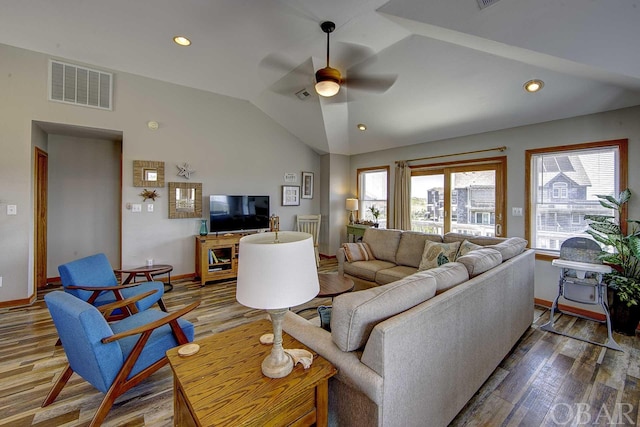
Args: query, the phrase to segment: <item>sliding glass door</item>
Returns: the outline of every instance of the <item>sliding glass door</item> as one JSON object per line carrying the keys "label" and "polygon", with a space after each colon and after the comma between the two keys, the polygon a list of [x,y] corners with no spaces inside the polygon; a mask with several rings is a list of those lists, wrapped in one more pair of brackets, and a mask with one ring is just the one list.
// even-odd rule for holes
{"label": "sliding glass door", "polygon": [[411,218],[412,230],[440,234],[451,231],[476,236],[503,236],[505,232],[505,216],[504,195],[506,191],[504,162],[498,161],[474,164],[453,164],[442,167],[426,167],[416,168],[412,171],[411,186]]}

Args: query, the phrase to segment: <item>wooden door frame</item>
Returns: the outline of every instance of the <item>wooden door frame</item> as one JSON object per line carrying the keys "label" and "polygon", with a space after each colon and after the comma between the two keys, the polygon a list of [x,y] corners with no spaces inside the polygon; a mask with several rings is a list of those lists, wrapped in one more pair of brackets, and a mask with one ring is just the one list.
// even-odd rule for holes
{"label": "wooden door frame", "polygon": [[48,205],[47,201],[48,193],[48,153],[37,147],[34,148],[34,271],[33,273],[34,295],[38,289],[43,288],[47,285],[47,213]]}

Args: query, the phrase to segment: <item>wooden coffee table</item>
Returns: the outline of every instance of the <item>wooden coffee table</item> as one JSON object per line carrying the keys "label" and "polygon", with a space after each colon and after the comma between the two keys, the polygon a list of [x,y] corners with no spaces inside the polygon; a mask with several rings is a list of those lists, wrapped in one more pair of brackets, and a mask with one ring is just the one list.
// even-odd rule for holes
{"label": "wooden coffee table", "polygon": [[288,425],[304,426],[311,425],[326,426],[328,414],[328,379],[338,372],[329,362],[287,334],[283,332],[283,347],[289,349],[306,349],[315,354],[311,367],[306,370],[298,363],[287,377],[277,379],[267,378],[262,374],[261,363],[271,350],[271,345],[260,345],[259,338],[263,334],[272,332],[272,324],[265,319],[233,328],[195,341],[201,348],[192,356],[179,356],[177,347],[166,352],[174,375],[174,426],[249,426]]}
{"label": "wooden coffee table", "polygon": [[166,274],[168,275],[168,280],[165,284],[165,293],[173,289],[173,285],[171,283],[171,278],[170,274],[173,269],[173,265],[163,264],[157,264],[150,266],[144,266],[127,269],[120,269],[115,271],[122,274],[129,274],[123,281],[122,284],[128,284],[133,280],[135,284],[135,277],[145,277],[147,281],[153,281],[153,277],[156,276]]}
{"label": "wooden coffee table", "polygon": [[351,292],[354,288],[354,281],[351,279],[339,274],[331,274],[319,273],[318,275],[320,290],[316,298],[325,297],[334,297],[347,292]]}

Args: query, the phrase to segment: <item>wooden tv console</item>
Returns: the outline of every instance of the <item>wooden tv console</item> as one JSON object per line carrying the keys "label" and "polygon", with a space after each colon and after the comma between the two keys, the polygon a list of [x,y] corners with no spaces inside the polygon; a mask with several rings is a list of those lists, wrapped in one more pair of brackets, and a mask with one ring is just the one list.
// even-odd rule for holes
{"label": "wooden tv console", "polygon": [[195,263],[196,275],[200,278],[202,285],[210,281],[214,281],[234,279],[237,277],[238,263],[239,242],[240,238],[251,233],[230,233],[228,234],[211,234],[203,236],[199,235],[195,236]]}

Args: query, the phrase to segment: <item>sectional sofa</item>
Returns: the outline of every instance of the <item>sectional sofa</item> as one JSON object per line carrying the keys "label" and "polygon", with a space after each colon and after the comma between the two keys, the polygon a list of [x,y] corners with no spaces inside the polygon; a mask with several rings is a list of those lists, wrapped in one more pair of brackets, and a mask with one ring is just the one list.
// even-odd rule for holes
{"label": "sectional sofa", "polygon": [[[373,264],[353,266],[363,270],[368,280],[362,280],[373,287],[337,296],[334,300],[330,332],[290,311],[285,317],[284,330],[338,367],[338,374],[330,380],[329,398],[330,425],[349,426],[447,426],[509,352],[533,321],[533,296],[534,252],[523,247],[517,252],[514,242],[507,239],[472,239],[478,247],[457,259],[434,268],[418,271],[425,252],[414,241],[424,237],[411,232],[394,231],[383,234],[397,240],[395,262],[376,259],[387,255],[370,247]],[[413,242],[418,255],[401,252],[401,243],[406,233]],[[403,277],[385,284],[375,282],[399,271],[408,272]],[[442,236],[439,241],[458,241],[459,235]],[[398,263],[411,259],[418,260],[418,267]],[[343,271],[355,273],[343,259]],[[392,270],[377,277],[385,269]],[[384,235],[376,233],[375,239]]]}

